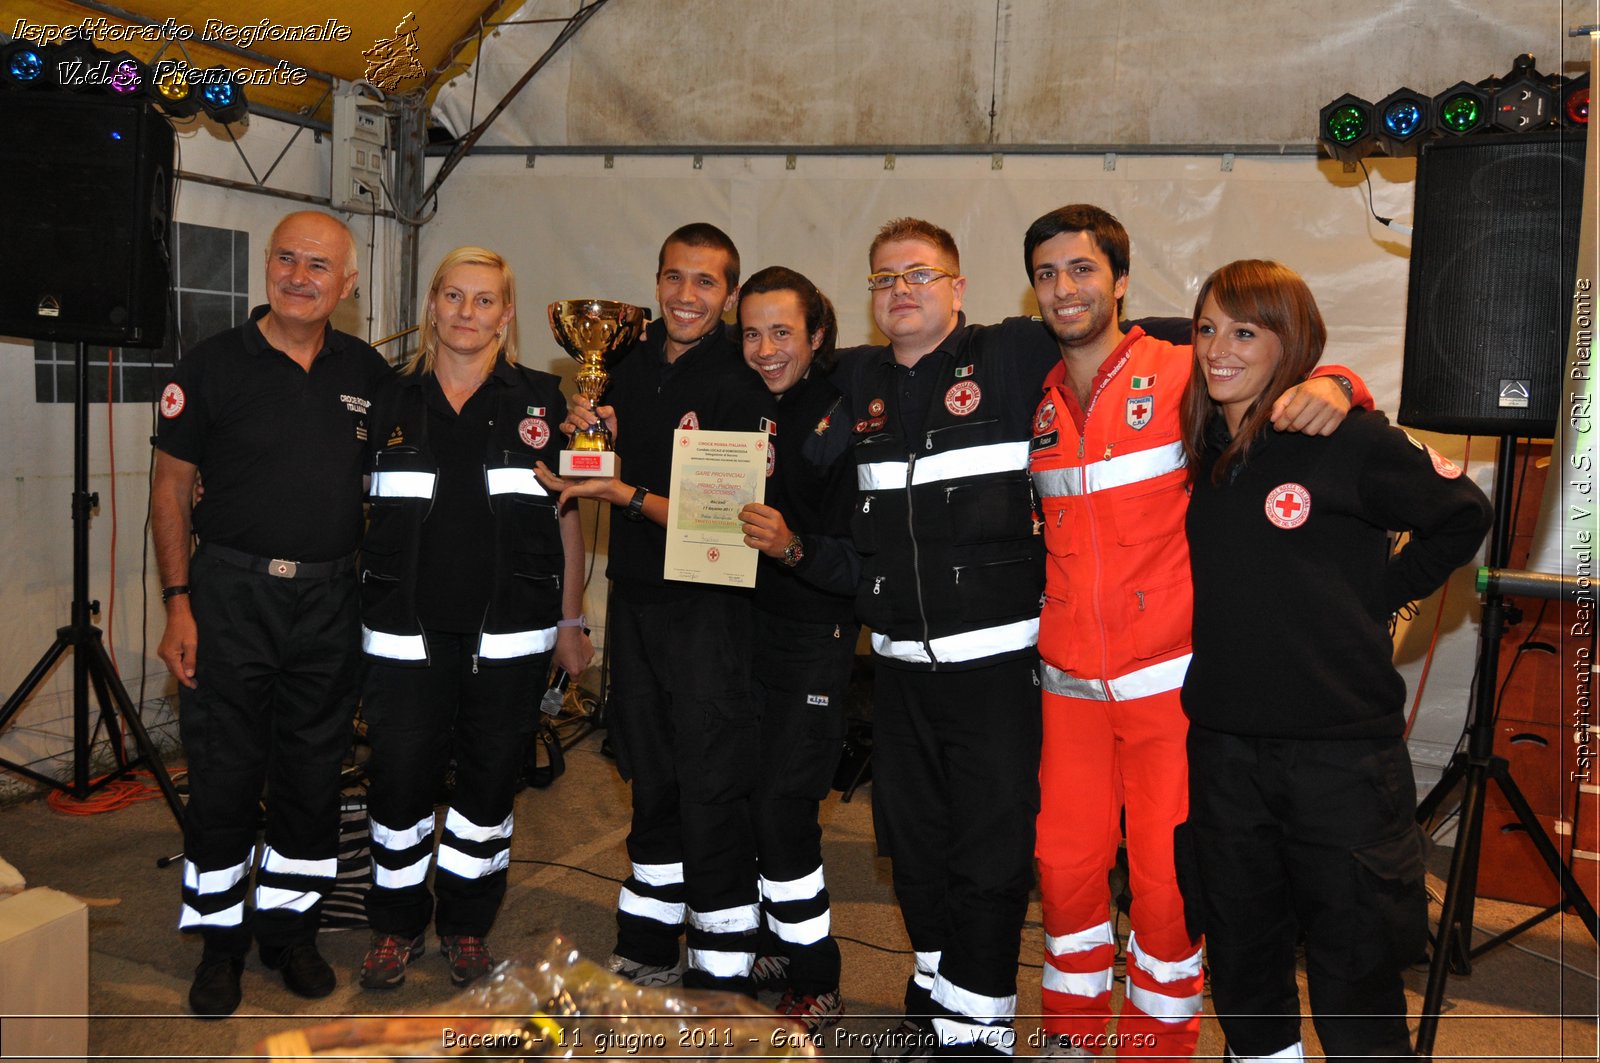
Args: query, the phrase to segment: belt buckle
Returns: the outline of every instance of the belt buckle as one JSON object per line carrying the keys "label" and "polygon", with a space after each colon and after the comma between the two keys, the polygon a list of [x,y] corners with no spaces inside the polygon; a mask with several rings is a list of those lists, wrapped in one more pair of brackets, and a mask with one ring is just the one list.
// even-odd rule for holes
{"label": "belt buckle", "polygon": [[268,574],[281,578],[292,579],[297,575],[298,563],[290,560],[272,559],[269,563]]}

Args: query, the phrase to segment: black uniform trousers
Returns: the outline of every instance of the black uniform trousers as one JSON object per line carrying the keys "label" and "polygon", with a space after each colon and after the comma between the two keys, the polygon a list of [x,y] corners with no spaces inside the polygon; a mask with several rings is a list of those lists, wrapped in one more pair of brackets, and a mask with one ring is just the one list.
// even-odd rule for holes
{"label": "black uniform trousers", "polygon": [[830,903],[823,873],[819,803],[828,795],[842,752],[858,626],[789,619],[757,608],[755,612],[755,662],[751,681],[760,715],[760,772],[755,804],[755,826],[764,918],[763,951],[789,957],[788,986],[801,995],[815,995],[839,989],[841,963],[838,945],[831,933]]}
{"label": "black uniform trousers", "polygon": [[1269,1055],[1301,1041],[1299,999],[1295,978],[1296,942],[1302,931],[1313,1023],[1327,1058],[1412,1058],[1401,971],[1423,954],[1428,929],[1423,864],[1412,767],[1402,738],[1330,740],[1245,737],[1190,726],[1190,829],[1199,882],[1207,953],[1211,973],[1213,1005],[1232,1052],[1241,1056]]}
{"label": "black uniform trousers", "polygon": [[905,996],[905,1014],[924,1021],[951,1018],[953,1023],[932,1022],[944,1041],[953,1030],[968,1043],[940,1044],[939,1054],[981,1054],[1011,1036],[1020,940],[1032,883],[1042,722],[1036,654],[989,666],[957,671],[912,671],[876,661],[873,737],[873,813],[880,852],[891,858],[893,885],[917,959]]}
{"label": "black uniform trousers", "polygon": [[609,728],[622,776],[631,782],[633,810],[627,846],[632,868],[619,897],[617,953],[637,963],[672,966],[678,959],[678,936],[687,922],[688,965],[684,986],[750,992],[759,915],[754,834],[750,811],[758,760],[759,728],[750,693],[751,605],[747,595],[700,590],[663,601],[659,593],[636,596],[625,581],[613,586],[606,631],[611,642],[611,689],[608,702]]}
{"label": "black uniform trousers", "polygon": [[[342,761],[350,746],[360,664],[359,604],[353,566],[330,578],[280,578],[224,562],[202,544],[191,561],[189,581],[198,637],[195,690],[180,687],[180,735],[186,753],[189,794],[184,823],[185,869],[183,926],[202,931],[208,952],[243,955],[253,934],[268,957],[293,944],[312,941],[319,924],[322,897],[335,881],[339,834]],[[265,850],[257,873],[254,917],[245,902],[265,791]]]}
{"label": "black uniform trousers", "polygon": [[[370,660],[362,707],[371,746],[369,812],[373,825],[374,884],[365,900],[372,930],[411,938],[421,934],[435,914],[438,935],[488,936],[506,891],[513,808],[519,776],[536,724],[552,653],[487,664],[473,659],[478,635],[430,631],[425,632],[430,660],[421,667]],[[425,878],[435,848],[434,813],[449,760],[453,755],[455,768],[431,895]]]}

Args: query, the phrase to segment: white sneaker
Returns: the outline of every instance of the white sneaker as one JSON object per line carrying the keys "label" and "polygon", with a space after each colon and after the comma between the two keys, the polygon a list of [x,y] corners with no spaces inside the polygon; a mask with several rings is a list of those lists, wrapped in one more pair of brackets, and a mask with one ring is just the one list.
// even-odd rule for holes
{"label": "white sneaker", "polygon": [[605,968],[619,977],[641,987],[651,988],[680,984],[685,967],[681,959],[672,965],[649,965],[636,962],[614,952],[605,963]]}
{"label": "white sneaker", "polygon": [[1041,1059],[1096,1059],[1095,1055],[1087,1049],[1073,1042],[1068,1035],[1056,1035],[1036,1058]]}

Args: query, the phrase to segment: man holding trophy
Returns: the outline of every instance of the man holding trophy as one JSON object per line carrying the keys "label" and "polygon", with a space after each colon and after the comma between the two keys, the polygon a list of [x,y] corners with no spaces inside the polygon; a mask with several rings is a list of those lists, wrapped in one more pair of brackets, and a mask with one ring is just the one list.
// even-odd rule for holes
{"label": "man holding trophy", "polygon": [[[749,992],[759,914],[754,841],[747,805],[758,760],[758,726],[750,698],[751,604],[749,590],[663,579],[674,432],[684,429],[775,433],[775,404],[758,375],[744,364],[737,334],[721,320],[734,305],[739,281],[739,253],[725,233],[710,224],[696,223],[675,230],[661,246],[656,279],[661,315],[635,344],[610,355],[609,381],[599,407],[581,397],[569,408],[569,425],[579,429],[562,461],[563,478],[541,469],[541,481],[567,498],[594,497],[611,503],[608,576],[613,584],[607,623],[611,654],[610,733],[621,773],[632,784],[633,814],[627,845],[632,868],[617,903],[618,941],[609,968],[640,985],[661,986],[683,979],[685,986]],[[568,350],[596,343],[598,334],[614,330],[566,304],[552,306],[551,324]],[[597,457],[592,440],[598,425],[613,435],[615,453]],[[688,970],[679,959],[678,937],[687,929]]]}

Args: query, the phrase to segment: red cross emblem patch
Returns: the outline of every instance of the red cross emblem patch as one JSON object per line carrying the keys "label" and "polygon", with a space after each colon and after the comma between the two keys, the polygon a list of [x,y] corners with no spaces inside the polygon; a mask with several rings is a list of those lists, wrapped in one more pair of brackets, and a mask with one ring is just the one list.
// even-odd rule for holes
{"label": "red cross emblem patch", "polygon": [[546,421],[533,417],[523,418],[518,427],[518,433],[523,442],[532,449],[541,449],[548,444],[550,437],[550,430]]}
{"label": "red cross emblem patch", "polygon": [[170,419],[176,418],[184,409],[186,402],[186,397],[180,386],[174,382],[166,384],[161,395],[160,402],[160,413],[163,418]]}
{"label": "red cross emblem patch", "polygon": [[1311,496],[1308,489],[1298,483],[1288,482],[1274,488],[1268,493],[1265,506],[1265,513],[1270,522],[1279,528],[1294,529],[1305,523],[1311,511]]}
{"label": "red cross emblem patch", "polygon": [[944,404],[951,413],[957,416],[968,416],[977,408],[981,400],[982,394],[979,385],[970,378],[956,383],[948,389],[944,398]]}
{"label": "red cross emblem patch", "polygon": [[1445,457],[1430,446],[1426,446],[1425,450],[1429,457],[1435,471],[1442,477],[1449,479],[1455,479],[1462,475],[1463,470],[1449,459]]}
{"label": "red cross emblem patch", "polygon": [[677,427],[681,430],[699,430],[698,418],[696,412],[691,410],[683,415]]}
{"label": "red cross emblem patch", "polygon": [[1034,429],[1035,436],[1044,433],[1053,425],[1056,417],[1056,408],[1052,399],[1047,398],[1042,402],[1037,411]]}
{"label": "red cross emblem patch", "polygon": [[868,411],[869,417],[875,418],[883,415],[885,408],[885,404],[881,398],[875,398],[868,403]]}
{"label": "red cross emblem patch", "polygon": [[1125,418],[1128,425],[1135,430],[1140,430],[1149,423],[1153,414],[1153,395],[1142,395],[1128,398],[1126,402]]}

